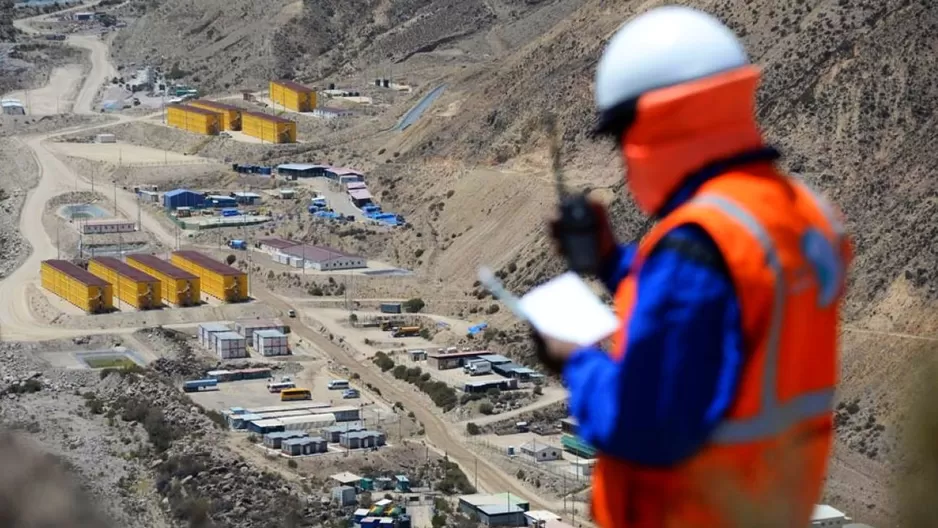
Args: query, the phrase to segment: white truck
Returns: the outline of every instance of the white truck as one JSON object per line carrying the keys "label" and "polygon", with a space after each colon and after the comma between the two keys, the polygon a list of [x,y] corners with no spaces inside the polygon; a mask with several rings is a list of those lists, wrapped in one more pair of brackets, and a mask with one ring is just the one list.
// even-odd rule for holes
{"label": "white truck", "polygon": [[487,374],[492,372],[492,366],[490,362],[483,360],[473,360],[464,365],[464,372],[472,376]]}

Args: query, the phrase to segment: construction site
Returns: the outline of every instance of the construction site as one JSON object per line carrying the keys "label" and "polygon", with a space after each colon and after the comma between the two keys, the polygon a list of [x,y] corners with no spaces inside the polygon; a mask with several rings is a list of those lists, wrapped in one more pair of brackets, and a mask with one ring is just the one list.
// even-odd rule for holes
{"label": "construction site", "polygon": [[[111,520],[98,526],[332,526],[432,528],[443,526],[592,527],[592,478],[602,451],[580,437],[562,380],[540,364],[527,325],[480,283],[479,268],[488,267],[508,291],[521,295],[561,273],[564,267],[544,232],[557,203],[556,160],[542,126],[544,112],[558,117],[562,172],[568,185],[605,204],[618,241],[637,240],[647,229],[644,216],[629,199],[618,152],[588,136],[597,59],[617,26],[647,6],[568,0],[544,2],[432,2],[386,5],[166,1],[161,3],[36,4],[20,1],[0,23],[0,174],[0,424],[0,452],[32,468],[11,485],[31,497],[73,479],[81,484],[62,517],[73,520],[92,507]],[[856,248],[841,314],[832,448],[823,494],[813,510],[811,526],[855,528],[938,525],[926,507],[933,439],[927,395],[938,332],[929,121],[938,93],[925,74],[936,66],[928,30],[936,14],[926,3],[770,5],[760,0],[747,6],[697,3],[738,32],[763,74],[757,113],[769,139],[783,152],[778,164],[841,207]],[[52,468],[42,465],[48,452],[65,462]]]}

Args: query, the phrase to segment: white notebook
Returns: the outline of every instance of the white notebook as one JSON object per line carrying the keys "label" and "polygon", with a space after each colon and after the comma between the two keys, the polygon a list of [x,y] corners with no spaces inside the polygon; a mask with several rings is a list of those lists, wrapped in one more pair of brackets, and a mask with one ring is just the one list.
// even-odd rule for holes
{"label": "white notebook", "polygon": [[587,284],[574,272],[567,272],[531,290],[520,299],[519,307],[530,323],[542,334],[563,341],[585,346],[594,344],[610,336],[619,328],[620,324],[614,313],[592,292]]}

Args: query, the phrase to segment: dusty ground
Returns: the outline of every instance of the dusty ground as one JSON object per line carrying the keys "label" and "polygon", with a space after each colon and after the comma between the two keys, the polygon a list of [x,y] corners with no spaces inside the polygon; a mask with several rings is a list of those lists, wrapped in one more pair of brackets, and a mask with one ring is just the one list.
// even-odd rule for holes
{"label": "dusty ground", "polygon": [[38,183],[38,167],[29,150],[23,143],[15,139],[0,139],[0,166],[4,166],[4,177],[0,178],[0,245],[3,249],[0,253],[0,278],[4,277],[21,264],[28,254],[29,246],[20,234],[18,222],[20,210],[26,199],[26,193]]}

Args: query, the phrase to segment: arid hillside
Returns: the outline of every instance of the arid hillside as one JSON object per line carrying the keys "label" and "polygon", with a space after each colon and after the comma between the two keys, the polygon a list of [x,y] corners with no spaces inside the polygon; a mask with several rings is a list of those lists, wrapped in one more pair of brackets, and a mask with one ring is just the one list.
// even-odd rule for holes
{"label": "arid hillside", "polygon": [[[387,115],[360,124],[333,139],[324,135],[303,158],[328,159],[338,151],[353,150],[342,161],[369,170],[369,185],[387,209],[402,212],[415,227],[373,243],[372,254],[418,270],[439,294],[471,298],[477,265],[487,263],[502,271],[511,287],[522,290],[548,277],[560,265],[551,255],[543,233],[543,220],[555,200],[540,120],[545,109],[557,113],[564,129],[565,164],[572,182],[609,199],[622,239],[636,237],[643,224],[623,193],[620,164],[610,145],[591,142],[585,135],[593,118],[591,92],[593,70],[605,39],[625,19],[662,1],[607,2],[599,0],[389,0],[278,2],[202,2],[133,0],[124,8],[139,18],[116,39],[115,57],[122,61],[161,60],[206,89],[223,91],[262,86],[270,76],[291,77],[316,85],[360,86],[387,75],[415,86],[416,92],[387,106]],[[760,1],[725,0],[686,2],[717,14],[739,32],[765,73],[759,100],[760,115],[769,139],[783,151],[785,167],[821,189],[845,210],[858,249],[845,316],[841,440],[832,470],[829,499],[865,521],[888,526],[896,514],[888,490],[903,459],[896,447],[904,418],[901,387],[917,387],[914,366],[935,349],[938,332],[938,245],[938,181],[934,177],[938,88],[929,74],[938,68],[934,44],[938,15],[927,0],[878,0]],[[446,83],[447,89],[418,123],[403,132],[386,131],[388,125],[431,88]]]}

